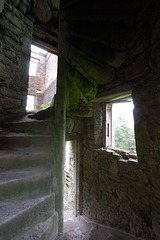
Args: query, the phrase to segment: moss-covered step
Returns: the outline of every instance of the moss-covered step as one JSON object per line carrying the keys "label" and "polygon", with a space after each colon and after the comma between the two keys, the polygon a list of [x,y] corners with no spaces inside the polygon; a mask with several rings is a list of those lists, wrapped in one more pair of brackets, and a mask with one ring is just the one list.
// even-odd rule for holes
{"label": "moss-covered step", "polygon": [[45,221],[53,215],[55,211],[54,209],[55,205],[54,200],[54,195],[52,194],[44,197],[31,199],[28,200],[11,203],[10,202],[6,203],[1,203],[0,205],[1,209],[0,222],[0,240],[11,240],[21,235],[26,231],[38,224]]}
{"label": "moss-covered step", "polygon": [[9,202],[12,198],[12,201],[16,201],[22,199],[26,199],[30,197],[38,196],[42,196],[42,195],[51,193],[52,179],[52,174],[51,170],[48,170],[40,168],[41,169],[35,168],[30,168],[32,169],[22,170],[15,170],[1,171],[0,174],[0,202],[8,200]]}

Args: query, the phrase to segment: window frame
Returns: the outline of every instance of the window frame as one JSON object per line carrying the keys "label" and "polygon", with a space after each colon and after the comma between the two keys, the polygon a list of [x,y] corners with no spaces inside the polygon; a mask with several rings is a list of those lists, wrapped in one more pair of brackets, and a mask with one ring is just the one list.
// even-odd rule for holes
{"label": "window frame", "polygon": [[[115,135],[113,127],[113,115],[112,108],[113,104],[118,103],[125,103],[129,101],[129,100],[133,101],[132,97],[125,99],[121,99],[117,101],[109,102],[105,103],[105,133],[105,137],[104,146],[105,148],[115,150],[128,152],[128,153],[132,151],[130,150],[128,150],[119,148],[115,148],[115,143],[114,138],[115,140]],[[136,143],[136,139],[135,137],[135,141]],[[135,151],[136,153],[136,150]]]}

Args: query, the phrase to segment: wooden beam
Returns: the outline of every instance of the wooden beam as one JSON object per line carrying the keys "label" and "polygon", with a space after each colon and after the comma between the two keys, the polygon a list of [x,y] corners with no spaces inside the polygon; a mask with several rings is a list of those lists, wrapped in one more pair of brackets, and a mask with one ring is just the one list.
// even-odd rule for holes
{"label": "wooden beam", "polygon": [[33,35],[32,42],[38,46],[42,47],[49,52],[53,53],[54,54],[58,55],[58,47],[55,46],[51,44],[44,40],[39,39],[34,36]]}
{"label": "wooden beam", "polygon": [[57,36],[58,34],[58,28],[56,28],[50,24],[45,24],[47,25],[42,25],[43,28],[47,30],[56,34]]}
{"label": "wooden beam", "polygon": [[52,34],[47,32],[48,31],[44,31],[46,30],[42,28],[37,25],[35,25],[33,29],[33,35],[41,34],[42,35],[50,39],[50,40],[55,42],[58,43],[58,37],[53,36]]}

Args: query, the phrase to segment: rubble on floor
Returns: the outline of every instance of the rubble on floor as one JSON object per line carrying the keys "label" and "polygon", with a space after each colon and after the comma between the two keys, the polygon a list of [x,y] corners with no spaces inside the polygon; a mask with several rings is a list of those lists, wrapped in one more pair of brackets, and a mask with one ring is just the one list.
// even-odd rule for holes
{"label": "rubble on floor", "polygon": [[87,230],[78,218],[77,218],[73,215],[73,211],[69,210],[66,210],[64,214],[64,233],[59,233],[55,240],[123,240],[123,239],[112,234],[108,231],[109,232],[100,231],[95,227],[93,226],[88,232]]}

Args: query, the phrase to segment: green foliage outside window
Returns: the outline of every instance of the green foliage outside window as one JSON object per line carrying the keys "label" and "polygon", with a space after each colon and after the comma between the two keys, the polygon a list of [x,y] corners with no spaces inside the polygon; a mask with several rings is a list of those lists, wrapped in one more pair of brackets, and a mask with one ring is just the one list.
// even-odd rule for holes
{"label": "green foliage outside window", "polygon": [[121,115],[115,120],[114,124],[115,140],[115,147],[118,148],[129,150],[135,150],[135,142],[134,131],[134,127],[130,126],[129,125],[127,121],[126,121],[124,116],[122,115]]}

